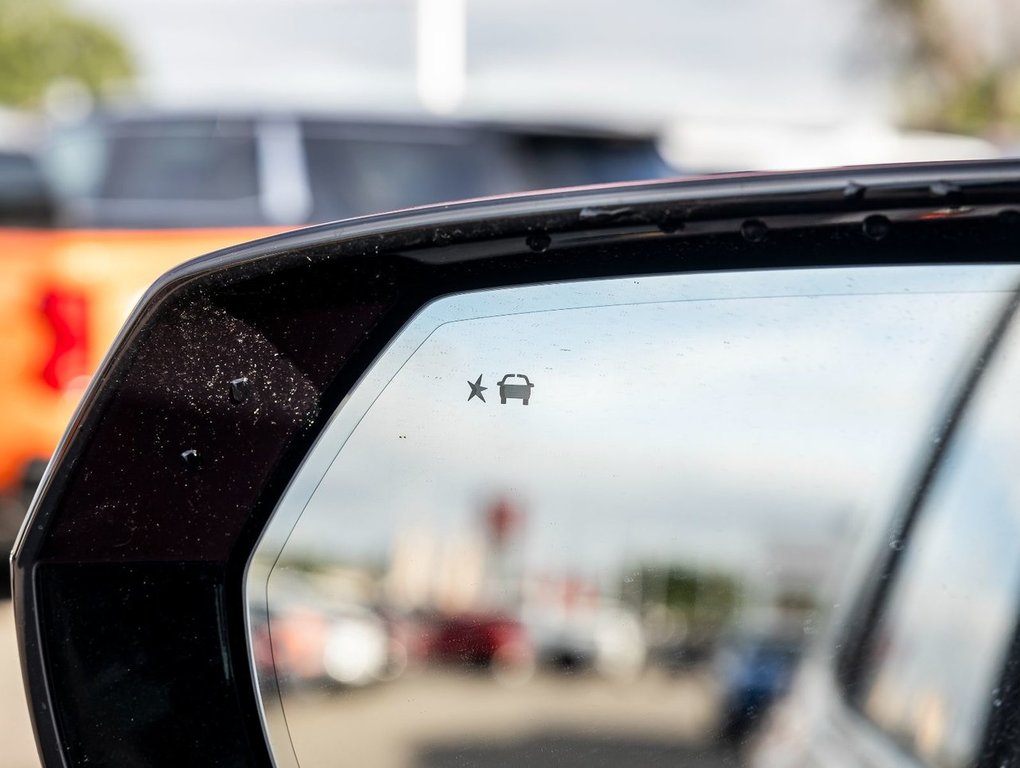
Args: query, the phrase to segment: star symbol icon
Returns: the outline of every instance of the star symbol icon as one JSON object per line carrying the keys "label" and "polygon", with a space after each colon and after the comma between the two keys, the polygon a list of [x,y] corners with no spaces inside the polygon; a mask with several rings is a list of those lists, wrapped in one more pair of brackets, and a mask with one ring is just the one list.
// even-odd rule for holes
{"label": "star symbol icon", "polygon": [[468,398],[468,402],[475,397],[478,397],[483,403],[486,402],[482,393],[488,388],[482,385],[482,375],[479,375],[475,382],[467,381],[471,390]]}

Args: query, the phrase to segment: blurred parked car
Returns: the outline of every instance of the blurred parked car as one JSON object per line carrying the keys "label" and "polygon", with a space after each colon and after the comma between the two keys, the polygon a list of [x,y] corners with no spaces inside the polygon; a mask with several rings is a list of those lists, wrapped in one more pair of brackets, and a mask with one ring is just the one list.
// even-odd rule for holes
{"label": "blurred parked car", "polygon": [[256,634],[255,645],[258,658],[267,674],[275,673],[281,686],[291,686],[309,683],[318,683],[326,680],[326,648],[330,626],[328,618],[323,611],[307,606],[289,606],[285,609],[275,612]]}
{"label": "blurred parked car", "polygon": [[531,612],[528,616],[528,625],[535,642],[540,662],[547,666],[567,672],[590,670],[611,679],[631,680],[643,669],[647,656],[647,647],[640,623],[635,615],[622,607],[611,602],[566,610],[558,609]]}
{"label": "blurred parked car", "polygon": [[[56,204],[36,156],[21,144],[0,143],[0,227],[45,229],[53,225],[56,214]],[[0,546],[12,543],[25,504],[15,491],[6,498],[0,498]],[[9,271],[0,287],[0,317],[5,311],[5,307],[16,301],[21,288],[22,269],[16,267]],[[0,596],[6,594],[5,577],[0,577]],[[5,366],[15,365],[16,361],[10,357],[5,357]],[[6,434],[12,425],[5,423],[0,435]],[[9,239],[0,234],[0,245],[10,245],[2,241]],[[9,249],[5,246],[3,257],[8,258]],[[25,264],[23,268],[32,269],[32,264]],[[5,332],[17,332],[14,328]]]}
{"label": "blurred parked car", "polygon": [[800,655],[800,645],[791,639],[768,635],[753,635],[733,638],[719,649],[716,661],[716,670],[721,689],[721,708],[718,732],[720,737],[731,742],[739,742],[764,721],[767,711],[788,689]]}
{"label": "blurred parked car", "polygon": [[845,591],[837,603],[843,608],[804,661],[787,700],[777,708],[755,749],[755,767],[830,766],[838,754],[840,766],[878,768],[994,766],[1016,765],[1020,752],[1017,736],[1017,675],[1020,647],[1020,486],[1016,463],[1020,446],[1015,394],[1020,383],[1020,318],[1016,299],[1009,300],[990,329],[970,371],[965,371],[935,420],[938,438],[922,446],[916,477],[905,485],[902,508],[888,523],[874,526],[847,571]]}
{"label": "blurred parked car", "polygon": [[109,227],[296,226],[431,203],[537,189],[663,177],[671,174],[651,136],[552,126],[460,124],[390,119],[277,114],[137,114],[104,116],[56,131],[43,150],[44,166],[61,199],[63,222],[72,226]]}
{"label": "blurred parked car", "polygon": [[[331,615],[323,652],[325,672],[332,681],[345,687],[361,687],[384,679],[391,666],[391,643],[385,622],[374,612],[364,607],[351,605]],[[396,661],[403,664],[403,658]]]}
{"label": "blurred parked car", "polygon": [[518,682],[530,677],[534,669],[534,650],[528,632],[520,622],[512,618],[498,614],[480,613],[471,613],[443,617],[439,619],[429,652],[429,661],[464,667],[490,670],[497,679],[509,682]]}
{"label": "blurred parked car", "polygon": [[327,684],[350,688],[358,688],[400,675],[406,662],[402,647],[391,638],[386,621],[372,609],[354,604],[313,604],[306,601],[291,604],[253,622],[253,652],[256,663],[264,674],[275,674],[283,686],[321,685]]}
{"label": "blurred parked car", "polygon": [[56,196],[58,229],[41,228],[52,216],[42,209],[43,188],[29,158],[11,155],[5,159],[15,206],[40,215],[18,220],[19,228],[0,230],[0,360],[0,507],[0,547],[9,548],[25,505],[83,390],[132,307],[155,278],[188,258],[295,226],[451,199],[516,192],[529,189],[650,178],[669,174],[652,137],[588,130],[530,126],[458,125],[314,116],[139,113],[100,116],[75,126],[55,129],[41,151],[41,164]]}

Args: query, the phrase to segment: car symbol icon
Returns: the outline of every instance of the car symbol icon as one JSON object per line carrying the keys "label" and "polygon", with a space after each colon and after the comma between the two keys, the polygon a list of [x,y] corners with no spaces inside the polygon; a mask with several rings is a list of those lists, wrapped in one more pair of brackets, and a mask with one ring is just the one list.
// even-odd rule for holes
{"label": "car symbol icon", "polygon": [[519,399],[523,401],[523,405],[528,405],[531,393],[534,386],[525,374],[507,374],[498,382],[501,404],[506,404],[508,399]]}

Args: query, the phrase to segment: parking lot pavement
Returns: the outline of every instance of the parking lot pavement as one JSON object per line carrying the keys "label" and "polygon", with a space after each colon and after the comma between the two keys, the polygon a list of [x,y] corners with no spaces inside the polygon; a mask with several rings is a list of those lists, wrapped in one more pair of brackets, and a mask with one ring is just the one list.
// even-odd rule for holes
{"label": "parking lot pavement", "polygon": [[[738,768],[737,755],[719,750],[710,741],[714,715],[711,684],[703,678],[650,674],[629,685],[619,687],[589,676],[566,680],[555,676],[539,676],[521,687],[504,687],[483,676],[432,671],[363,690],[314,694],[288,698],[288,725],[295,740],[302,768],[324,765],[370,765],[382,768],[508,767],[513,766],[606,768],[619,765],[668,766],[675,768]],[[23,693],[10,601],[0,601],[0,768],[40,768]]]}
{"label": "parking lot pavement", "polygon": [[18,659],[12,608],[10,600],[2,600],[0,604],[0,768],[40,768],[23,689],[20,665]]}
{"label": "parking lot pavement", "polygon": [[713,687],[707,677],[671,676],[655,671],[630,684],[612,684],[591,674],[572,678],[543,674],[520,686],[501,686],[485,675],[428,670],[364,690],[290,694],[285,703],[287,724],[302,768],[348,764],[387,768],[508,767],[517,765],[598,768],[626,765],[669,766],[676,768],[734,768],[739,765],[737,755],[720,749],[712,742],[716,713]]}

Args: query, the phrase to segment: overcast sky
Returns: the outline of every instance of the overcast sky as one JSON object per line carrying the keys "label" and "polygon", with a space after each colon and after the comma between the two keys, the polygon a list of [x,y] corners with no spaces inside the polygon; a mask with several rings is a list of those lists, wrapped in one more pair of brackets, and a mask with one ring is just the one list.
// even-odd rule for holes
{"label": "overcast sky", "polygon": [[[884,114],[887,95],[881,86],[881,68],[867,63],[878,51],[874,19],[862,10],[868,0],[630,0],[622,4],[585,0],[467,0],[467,90],[462,109],[469,113],[597,114],[622,119],[674,115],[734,115],[820,122]],[[138,57],[145,94],[160,101],[232,103],[299,103],[363,109],[415,108],[415,3],[411,0],[73,0],[78,7],[107,20],[123,32]]]}
{"label": "overcast sky", "polygon": [[[443,535],[475,530],[484,506],[501,495],[516,498],[528,516],[530,558],[582,571],[637,562],[692,559],[729,564],[758,562],[771,548],[791,542],[833,542],[851,514],[860,515],[873,502],[889,513],[949,380],[1003,298],[998,293],[926,294],[917,283],[909,293],[680,301],[508,315],[447,323],[432,332],[374,402],[316,490],[288,545],[296,551],[330,551],[342,561],[384,559],[394,532],[422,526]],[[527,373],[535,386],[530,404],[499,403],[498,380],[507,373]],[[867,269],[823,275],[828,291],[858,290],[852,279]],[[486,402],[467,400],[468,383],[482,373]],[[681,278],[661,278],[657,286],[683,285]]]}

